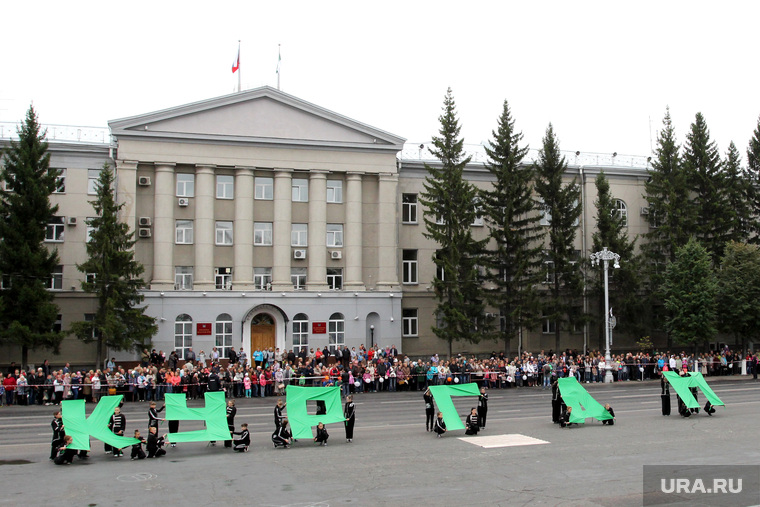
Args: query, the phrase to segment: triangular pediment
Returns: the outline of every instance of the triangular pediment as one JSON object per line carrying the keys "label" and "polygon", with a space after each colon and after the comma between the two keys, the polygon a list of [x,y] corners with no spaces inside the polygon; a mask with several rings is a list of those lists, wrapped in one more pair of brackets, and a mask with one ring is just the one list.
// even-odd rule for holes
{"label": "triangular pediment", "polygon": [[108,122],[116,138],[135,137],[159,139],[179,139],[212,142],[237,142],[263,144],[320,146],[329,147],[391,149],[400,150],[403,146],[404,139],[332,112],[269,87],[255,89],[152,113]]}

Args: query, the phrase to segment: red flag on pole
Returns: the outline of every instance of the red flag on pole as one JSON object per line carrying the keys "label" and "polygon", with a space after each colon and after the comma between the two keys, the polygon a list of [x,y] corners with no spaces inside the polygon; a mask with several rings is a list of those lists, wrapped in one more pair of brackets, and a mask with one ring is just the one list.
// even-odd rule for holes
{"label": "red flag on pole", "polygon": [[237,57],[232,67],[232,72],[233,74],[240,69],[240,47],[239,45]]}

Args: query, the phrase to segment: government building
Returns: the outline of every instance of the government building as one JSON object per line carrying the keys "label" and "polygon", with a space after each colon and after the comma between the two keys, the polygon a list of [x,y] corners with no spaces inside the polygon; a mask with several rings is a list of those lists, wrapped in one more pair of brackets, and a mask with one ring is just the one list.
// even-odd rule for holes
{"label": "government building", "polygon": [[[252,350],[273,347],[281,350],[393,345],[414,358],[448,351],[448,345],[433,334],[435,300],[432,292],[434,243],[424,237],[424,210],[418,200],[427,174],[423,164],[437,164],[425,145],[405,144],[405,139],[322,108],[270,87],[264,87],[109,122],[109,129],[47,128],[51,165],[64,171],[52,202],[60,207],[47,229],[46,244],[58,250],[61,263],[48,281],[61,311],[56,326],[63,329],[96,313],[96,300],[80,288],[85,276],[75,265],[86,260],[87,219],[95,214],[91,205],[99,172],[105,163],[115,168],[117,200],[124,204],[122,218],[135,230],[135,258],[144,265],[146,314],[155,317],[159,328],[150,345],[158,350],[185,352],[244,350],[250,359]],[[578,223],[577,248],[580,256],[588,256],[595,222],[595,176],[604,169],[632,239],[648,231],[643,185],[647,177],[647,158],[569,153],[567,181],[576,178],[582,189],[584,211]],[[94,345],[86,345],[71,335],[64,340],[59,357],[46,350],[30,351],[30,361],[90,365],[95,361]],[[555,348],[552,322],[545,322],[540,329],[525,329],[510,345],[510,352]],[[562,333],[562,348],[599,349],[600,338],[594,326]],[[482,189],[491,184],[482,147],[469,146],[473,158],[465,177]],[[454,342],[454,352],[484,353],[505,348],[495,341],[475,345]],[[127,361],[139,357],[132,351],[108,351],[108,356]],[[14,132],[6,123],[0,130],[0,146],[6,146]],[[18,362],[21,352],[5,346],[0,354]],[[638,337],[623,337],[616,345],[630,350]],[[482,222],[475,222],[476,235],[486,237],[487,229]]]}

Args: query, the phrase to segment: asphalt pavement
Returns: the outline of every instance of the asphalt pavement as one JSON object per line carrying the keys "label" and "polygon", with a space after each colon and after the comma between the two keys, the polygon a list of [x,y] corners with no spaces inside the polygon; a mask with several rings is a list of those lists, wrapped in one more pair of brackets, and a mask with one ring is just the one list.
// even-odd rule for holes
{"label": "asphalt pavement", "polygon": [[[274,398],[237,399],[237,425],[248,422],[253,442],[249,453],[234,453],[220,444],[182,443],[158,460],[130,461],[128,450],[121,459],[104,454],[102,443],[93,439],[90,459],[67,466],[55,466],[48,460],[53,407],[0,407],[0,475],[3,479],[0,504],[131,505],[160,502],[164,505],[219,505],[233,502],[259,506],[408,505],[593,505],[617,507],[642,504],[642,466],[658,464],[760,464],[756,422],[760,412],[760,384],[745,377],[707,379],[724,404],[712,418],[702,413],[687,419],[661,416],[659,382],[627,382],[610,385],[583,384],[597,401],[613,405],[617,424],[609,427],[591,419],[581,426],[562,429],[551,422],[551,391],[538,388],[490,390],[487,426],[476,438],[464,440],[464,430],[451,431],[439,440],[425,430],[424,403],[420,392],[372,393],[356,395],[356,429],[353,443],[346,443],[342,424],[329,425],[330,439],[326,448],[302,439],[290,449],[272,449]],[[126,403],[123,410],[127,420],[127,435],[137,428],[147,435],[147,403]],[[476,397],[453,398],[462,419],[476,403]],[[180,430],[199,429],[199,424],[182,422]]]}

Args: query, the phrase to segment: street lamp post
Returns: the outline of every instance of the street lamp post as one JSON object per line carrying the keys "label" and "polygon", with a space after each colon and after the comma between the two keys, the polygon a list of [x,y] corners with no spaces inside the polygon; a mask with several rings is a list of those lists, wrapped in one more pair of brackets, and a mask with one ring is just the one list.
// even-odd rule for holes
{"label": "street lamp post", "polygon": [[370,347],[371,349],[374,345],[374,333],[375,327],[374,325],[370,325]]}
{"label": "street lamp post", "polygon": [[606,365],[605,383],[611,383],[613,380],[610,349],[610,328],[609,305],[609,290],[608,277],[609,261],[614,261],[613,267],[618,270],[619,266],[620,255],[608,250],[606,246],[602,251],[590,254],[592,266],[596,266],[603,261],[604,277],[605,309],[605,323],[606,345],[605,361]]}

